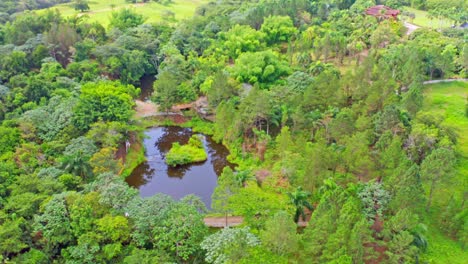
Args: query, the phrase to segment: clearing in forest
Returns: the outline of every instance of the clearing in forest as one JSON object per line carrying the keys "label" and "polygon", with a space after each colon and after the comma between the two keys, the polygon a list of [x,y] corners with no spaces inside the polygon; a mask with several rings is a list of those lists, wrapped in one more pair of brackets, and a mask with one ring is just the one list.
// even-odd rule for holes
{"label": "clearing in forest", "polygon": [[447,28],[452,26],[454,22],[447,19],[433,18],[427,11],[415,9],[415,8],[408,7],[404,7],[403,10],[407,12],[412,13],[415,15],[414,19],[407,19],[410,23],[418,26],[431,28],[436,29],[443,28]]}
{"label": "clearing in forest", "polygon": [[[91,0],[89,3],[90,10],[83,13],[74,9],[73,2],[57,5],[49,8],[53,10],[57,9],[65,17],[70,17],[76,15],[88,15],[91,22],[96,21],[106,27],[109,23],[109,18],[112,12],[125,8],[132,8],[138,13],[143,15],[146,19],[145,23],[150,23],[162,21],[171,22],[175,21],[168,21],[172,13],[177,21],[192,17],[197,7],[208,1],[206,0],[173,0],[172,3],[166,4],[160,4],[155,2],[139,3],[129,3],[125,0]],[[41,10],[37,12],[45,12]]]}

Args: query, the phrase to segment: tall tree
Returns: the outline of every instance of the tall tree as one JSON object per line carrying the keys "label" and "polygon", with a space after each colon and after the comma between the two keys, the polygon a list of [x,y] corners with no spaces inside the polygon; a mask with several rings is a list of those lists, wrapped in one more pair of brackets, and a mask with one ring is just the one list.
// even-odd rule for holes
{"label": "tall tree", "polygon": [[293,253],[298,250],[299,243],[299,238],[296,232],[297,227],[286,212],[280,211],[272,217],[268,219],[265,225],[265,229],[260,236],[263,244],[269,249],[273,252],[279,255],[288,255]]}
{"label": "tall tree", "polygon": [[310,209],[308,210],[313,210],[313,208],[311,204],[310,204],[308,200],[311,196],[312,195],[308,192],[302,190],[302,187],[298,187],[294,192],[288,194],[291,203],[294,205],[295,209],[294,221],[297,223],[300,219],[301,216],[303,220],[306,220],[305,208]]}
{"label": "tall tree", "polygon": [[453,150],[445,148],[439,148],[432,151],[430,155],[425,158],[421,165],[421,178],[429,184],[429,195],[426,207],[427,212],[430,208],[434,192],[437,188],[439,184],[442,180],[446,180],[450,178],[454,171],[454,167],[456,160]]}
{"label": "tall tree", "polygon": [[77,153],[69,156],[65,156],[62,161],[61,167],[67,172],[69,172],[73,174],[81,177],[86,180],[91,176],[92,176],[92,168],[89,164],[87,158],[83,155],[84,154],[79,152]]}
{"label": "tall tree", "polygon": [[64,66],[68,65],[72,56],[73,46],[80,40],[80,36],[78,34],[75,29],[66,24],[54,24],[45,36],[45,40],[48,45],[52,58],[53,57]]}

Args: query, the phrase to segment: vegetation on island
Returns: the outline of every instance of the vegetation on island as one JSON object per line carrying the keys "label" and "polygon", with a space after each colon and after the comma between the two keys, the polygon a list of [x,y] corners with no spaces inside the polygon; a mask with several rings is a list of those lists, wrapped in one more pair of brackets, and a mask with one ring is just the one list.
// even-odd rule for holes
{"label": "vegetation on island", "polygon": [[[468,152],[467,81],[425,84],[428,80],[468,77],[468,47],[466,41],[466,0],[321,0],[171,1],[1,0],[0,5],[0,263],[362,263],[465,263],[468,258],[468,207],[467,198]],[[180,125],[193,127],[194,133],[207,133],[230,150],[229,160],[236,168],[224,167],[212,197],[212,208],[209,212],[199,198],[190,195],[178,201],[161,193],[144,199],[123,180],[144,158],[142,131],[155,120],[135,117],[135,108],[142,77],[156,76],[152,98],[162,115],[173,112],[177,104],[197,101],[185,116],[189,121]],[[191,144],[173,146],[174,164],[206,154],[197,139],[191,139]],[[208,214],[243,218],[242,226],[210,230],[203,221]],[[380,4],[404,11],[398,20],[365,15],[365,9]],[[421,26],[409,34],[401,18],[410,22],[414,9],[414,22]]]}
{"label": "vegetation on island", "polygon": [[192,135],[189,140],[187,144],[182,145],[178,142],[174,142],[170,150],[165,156],[165,162],[170,166],[174,167],[179,165],[183,165],[193,163],[201,162],[207,160],[207,154],[204,148],[203,143],[199,135]]}

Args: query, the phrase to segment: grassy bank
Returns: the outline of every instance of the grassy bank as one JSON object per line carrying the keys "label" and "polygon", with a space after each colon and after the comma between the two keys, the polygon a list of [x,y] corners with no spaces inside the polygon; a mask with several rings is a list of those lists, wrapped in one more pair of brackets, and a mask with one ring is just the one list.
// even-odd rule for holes
{"label": "grassy bank", "polygon": [[[202,4],[207,2],[207,0],[173,0],[173,3],[164,5],[155,2],[139,3],[134,4],[126,2],[125,0],[94,0],[89,1],[90,11],[82,13],[75,10],[72,3],[59,4],[49,9],[57,10],[65,17],[71,17],[76,15],[80,16],[85,15],[89,16],[89,21],[96,21],[106,27],[109,23],[110,14],[114,11],[125,8],[132,8],[138,13],[144,15],[147,23],[151,23],[158,22],[163,20],[167,21],[169,14],[174,14],[176,20],[180,20],[190,18],[194,13],[196,8]],[[43,9],[37,12],[45,12]]]}
{"label": "grassy bank", "polygon": [[125,178],[129,176],[137,166],[144,162],[146,159],[145,154],[145,150],[143,144],[144,132],[138,132],[135,137],[135,142],[132,142],[132,143],[125,158],[125,162],[124,167],[120,175]]}
{"label": "grassy bank", "polygon": [[433,29],[446,28],[452,26],[453,22],[447,19],[445,19],[431,18],[427,11],[420,10],[409,7],[406,7],[402,10],[415,14],[415,18],[411,20],[407,21],[422,27],[435,28]]}
{"label": "grassy bank", "polygon": [[468,83],[464,82],[452,82],[427,85],[424,92],[425,99],[422,111],[441,118],[444,120],[441,124],[454,128],[457,132],[459,137],[456,148],[459,155],[456,174],[452,180],[448,181],[443,181],[434,195],[434,203],[430,213],[428,216],[431,221],[427,235],[429,242],[429,247],[427,252],[424,257],[430,263],[465,263],[468,258],[468,251],[463,249],[460,244],[444,235],[440,229],[436,216],[440,215],[445,206],[452,195],[461,196],[466,192],[468,184],[468,117],[465,116],[465,108],[468,92]]}
{"label": "grassy bank", "polygon": [[132,143],[128,152],[125,157],[125,161],[123,170],[121,171],[120,175],[125,178],[129,176],[135,168],[146,160],[145,154],[145,150],[143,142],[145,136],[144,131],[149,128],[153,127],[166,126],[177,126],[188,127],[192,128],[194,132],[202,133],[208,135],[212,135],[212,124],[197,117],[196,118],[192,118],[188,121],[181,124],[179,124],[170,119],[164,119],[152,117],[146,118],[139,118],[135,119],[136,123],[141,130],[135,134],[135,142]]}

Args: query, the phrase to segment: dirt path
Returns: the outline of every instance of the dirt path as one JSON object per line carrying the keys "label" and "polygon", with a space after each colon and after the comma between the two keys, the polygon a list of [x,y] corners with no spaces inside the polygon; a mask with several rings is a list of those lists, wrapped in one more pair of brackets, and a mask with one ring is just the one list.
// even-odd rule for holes
{"label": "dirt path", "polygon": [[406,35],[410,35],[412,33],[416,30],[420,28],[420,27],[405,21],[404,24],[404,26],[408,29],[406,33]]}
{"label": "dirt path", "polygon": [[438,80],[424,81],[423,84],[432,84],[437,83],[450,82],[459,81],[464,82],[468,82],[468,79],[441,79],[443,80]]}
{"label": "dirt path", "polygon": [[[423,84],[424,85],[439,83],[452,82],[458,81],[463,82],[468,82],[468,79],[443,79],[441,80],[436,80],[424,81]],[[402,92],[407,92],[409,88],[408,86],[403,86],[401,89]]]}
{"label": "dirt path", "polygon": [[135,111],[136,109],[136,117],[146,117],[153,116],[158,114],[158,106],[154,103],[149,101],[145,102],[140,100],[135,100],[136,106]]}

